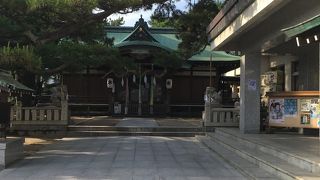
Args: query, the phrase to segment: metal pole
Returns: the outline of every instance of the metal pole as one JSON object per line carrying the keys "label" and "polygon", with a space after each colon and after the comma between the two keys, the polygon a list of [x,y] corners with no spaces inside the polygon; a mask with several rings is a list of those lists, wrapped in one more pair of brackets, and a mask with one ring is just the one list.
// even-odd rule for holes
{"label": "metal pole", "polygon": [[210,68],[209,66],[210,72],[210,77],[209,75],[210,78],[209,87],[212,87],[212,53],[210,56]]}

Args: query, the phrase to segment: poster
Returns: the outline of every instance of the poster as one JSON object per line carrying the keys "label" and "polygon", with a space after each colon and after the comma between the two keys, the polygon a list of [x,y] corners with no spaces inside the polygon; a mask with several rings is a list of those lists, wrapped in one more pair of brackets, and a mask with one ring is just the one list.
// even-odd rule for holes
{"label": "poster", "polygon": [[284,102],[284,115],[287,117],[296,117],[297,115],[297,99],[285,99]]}
{"label": "poster", "polygon": [[319,99],[311,99],[310,109],[310,113],[311,119],[313,119],[320,118],[320,110],[319,103]]}
{"label": "poster", "polygon": [[271,124],[272,123],[284,123],[284,99],[270,99],[269,110],[269,114]]}
{"label": "poster", "polygon": [[310,112],[311,108],[311,99],[301,99],[300,102],[301,106],[300,104],[301,111]]}
{"label": "poster", "polygon": [[310,114],[301,114],[301,124],[310,124]]}

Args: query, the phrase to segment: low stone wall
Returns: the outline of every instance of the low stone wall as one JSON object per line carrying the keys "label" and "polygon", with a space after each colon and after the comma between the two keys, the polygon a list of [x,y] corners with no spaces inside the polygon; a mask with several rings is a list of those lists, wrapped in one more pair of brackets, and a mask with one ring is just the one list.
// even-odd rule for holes
{"label": "low stone wall", "polygon": [[13,162],[23,158],[25,156],[23,155],[24,151],[23,148],[24,138],[8,138],[4,140],[0,140],[0,170],[3,169]]}

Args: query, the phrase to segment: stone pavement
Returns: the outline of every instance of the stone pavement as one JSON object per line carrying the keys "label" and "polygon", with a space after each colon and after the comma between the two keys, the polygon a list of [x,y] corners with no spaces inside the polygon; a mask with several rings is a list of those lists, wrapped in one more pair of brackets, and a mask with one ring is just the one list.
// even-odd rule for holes
{"label": "stone pavement", "polygon": [[124,118],[115,125],[118,127],[158,127],[158,125],[156,121],[154,119],[150,118]]}
{"label": "stone pavement", "polygon": [[81,138],[65,138],[54,144],[47,145],[46,147],[34,155],[14,164],[6,169],[0,172],[0,180],[18,180],[22,179],[33,180],[67,179],[65,180],[82,179],[137,180],[189,180],[236,179],[246,179],[233,168],[203,146],[194,138],[176,138],[158,137],[139,136],[135,137],[103,137]]}
{"label": "stone pavement", "polygon": [[235,135],[236,136],[245,138],[253,142],[254,142],[274,147],[282,151],[292,154],[297,155],[304,158],[309,159],[316,162],[320,164],[320,138],[315,136],[309,136],[298,134],[283,134],[279,133],[273,134],[242,134],[238,128],[221,128],[225,131]]}
{"label": "stone pavement", "polygon": [[[101,116],[94,116],[90,117],[80,116],[72,116],[71,119],[71,124],[74,125],[79,125],[100,126],[114,126],[123,120],[123,118],[121,117]],[[190,118],[172,117],[168,117],[162,118],[156,117],[158,118],[154,118],[159,127],[163,126],[167,127],[171,126],[178,127],[197,127],[202,126],[202,119],[200,118]],[[145,119],[149,119],[151,118],[147,118]]]}

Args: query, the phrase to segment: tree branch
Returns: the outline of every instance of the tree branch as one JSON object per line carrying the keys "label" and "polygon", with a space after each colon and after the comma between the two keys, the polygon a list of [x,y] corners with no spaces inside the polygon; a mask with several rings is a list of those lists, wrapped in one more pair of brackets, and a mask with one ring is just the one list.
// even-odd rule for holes
{"label": "tree branch", "polygon": [[63,71],[63,70],[72,64],[70,61],[69,63],[65,63],[53,69],[49,69],[45,71],[46,74],[51,75],[56,73],[59,72]]}
{"label": "tree branch", "polygon": [[25,35],[34,43],[36,43],[39,38],[39,37],[35,35],[29,30],[27,31],[25,31],[24,34]]}
{"label": "tree branch", "polygon": [[71,34],[75,32],[83,27],[90,25],[103,20],[112,14],[121,11],[125,12],[125,10],[130,9],[136,9],[146,5],[151,5],[155,3],[162,3],[168,1],[166,0],[135,0],[137,1],[132,1],[132,3],[128,5],[125,1],[121,1],[119,2],[115,5],[109,6],[107,10],[107,8],[102,9],[105,11],[95,14],[93,14],[89,17],[83,20],[73,23],[67,24],[54,31],[50,32],[47,33],[38,38],[37,43],[35,43],[39,45],[58,40]]}

